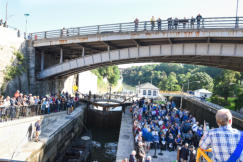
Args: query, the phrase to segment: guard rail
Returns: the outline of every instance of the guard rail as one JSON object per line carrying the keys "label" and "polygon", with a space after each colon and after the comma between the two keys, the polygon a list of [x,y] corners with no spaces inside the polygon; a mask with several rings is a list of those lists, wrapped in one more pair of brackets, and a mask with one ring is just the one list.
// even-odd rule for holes
{"label": "guard rail", "polygon": [[161,23],[154,21],[155,22],[147,21],[142,21],[137,23],[131,22],[111,24],[99,25],[89,26],[70,28],[66,28],[55,30],[31,33],[31,40],[37,40],[53,38],[62,38],[76,36],[80,36],[96,34],[118,33],[125,32],[136,32],[145,31],[178,30],[188,30],[188,29],[192,30],[215,29],[236,29],[243,28],[243,17],[211,17],[209,18],[203,18],[199,21],[190,19],[181,19],[161,20]]}

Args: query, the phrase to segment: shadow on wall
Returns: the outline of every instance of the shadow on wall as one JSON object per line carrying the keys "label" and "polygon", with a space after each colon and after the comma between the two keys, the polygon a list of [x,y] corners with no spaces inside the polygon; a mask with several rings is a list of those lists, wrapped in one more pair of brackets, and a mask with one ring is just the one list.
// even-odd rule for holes
{"label": "shadow on wall", "polygon": [[88,111],[88,115],[87,120],[88,122],[88,126],[92,128],[120,128],[122,113],[121,111],[105,111],[97,110],[89,108]]}

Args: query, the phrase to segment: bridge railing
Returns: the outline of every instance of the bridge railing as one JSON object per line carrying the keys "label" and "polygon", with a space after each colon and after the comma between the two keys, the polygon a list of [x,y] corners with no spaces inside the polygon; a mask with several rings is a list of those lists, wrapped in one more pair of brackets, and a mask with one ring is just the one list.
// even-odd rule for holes
{"label": "bridge railing", "polygon": [[161,20],[160,25],[156,20],[152,25],[151,21],[140,21],[137,25],[133,22],[100,25],[88,26],[72,28],[66,28],[55,30],[40,32],[32,33],[31,36],[32,40],[38,40],[52,38],[57,38],[77,36],[85,35],[100,34],[110,33],[133,32],[147,31],[174,30],[186,30],[190,29],[194,30],[205,29],[222,29],[220,28],[232,29],[243,28],[243,17],[213,17],[211,18],[204,18],[200,21],[188,19],[177,19],[179,20],[172,19],[171,21],[165,20]]}

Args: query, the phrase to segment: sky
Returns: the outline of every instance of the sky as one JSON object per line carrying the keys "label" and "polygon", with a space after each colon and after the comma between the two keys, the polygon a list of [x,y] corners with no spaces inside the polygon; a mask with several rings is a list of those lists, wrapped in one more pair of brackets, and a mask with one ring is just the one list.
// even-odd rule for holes
{"label": "sky", "polygon": [[[24,14],[27,13],[31,15],[28,18],[27,32],[38,32],[72,27],[76,27],[94,25],[128,22],[133,22],[136,17],[141,21],[149,20],[153,15],[156,18],[160,17],[162,20],[171,17],[176,18],[174,17],[181,18],[195,16],[199,13],[204,17],[234,17],[236,14],[236,8],[237,0],[0,0],[0,18],[5,19],[6,11],[6,4],[8,4],[8,24],[19,29],[23,33],[25,30],[25,26],[26,20]],[[238,16],[243,16],[243,0],[239,0]],[[128,65],[118,66],[124,68],[136,65],[145,65],[143,64],[132,64]]]}
{"label": "sky", "polygon": [[[28,32],[35,32],[59,29],[63,28],[93,25],[96,25],[125,22],[132,22],[137,17],[140,21],[149,20],[153,15],[156,18],[166,19],[169,17],[174,17],[181,18],[195,16],[199,13],[204,17],[230,17],[236,15],[236,4],[237,0],[0,0],[0,18],[5,19],[6,8],[6,4],[8,1],[8,24],[11,26],[16,27],[22,31],[25,31],[25,13],[29,13],[28,22]],[[239,0],[239,14],[237,15],[243,16],[243,0]]]}

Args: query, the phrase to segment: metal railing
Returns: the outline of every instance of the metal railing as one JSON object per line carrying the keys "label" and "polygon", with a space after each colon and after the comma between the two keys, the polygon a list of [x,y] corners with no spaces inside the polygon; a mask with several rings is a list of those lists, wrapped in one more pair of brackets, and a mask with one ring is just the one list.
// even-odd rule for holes
{"label": "metal railing", "polygon": [[[56,112],[65,111],[66,111],[68,107],[67,104],[69,102],[63,102],[59,104],[50,104],[50,106],[49,110],[41,108],[41,104],[24,106],[19,106],[15,105],[15,106],[4,107],[0,107],[0,122],[4,122],[6,121],[13,120],[21,118],[29,117],[34,116],[47,114]],[[72,106],[75,108],[78,106],[79,106],[79,101],[75,102],[74,102]]]}
{"label": "metal railing", "polygon": [[66,37],[79,36],[97,34],[113,33],[130,32],[151,31],[182,30],[186,30],[190,29],[194,30],[207,29],[234,29],[243,28],[243,17],[213,17],[209,18],[203,18],[199,21],[190,19],[181,19],[175,20],[177,19],[167,20],[161,20],[161,23],[154,21],[155,22],[147,21],[143,21],[136,23],[132,22],[112,24],[89,26],[70,28],[66,28],[55,30],[32,33],[31,34],[32,40],[38,40],[52,38],[59,38]]}
{"label": "metal railing", "polygon": [[197,151],[196,162],[200,162],[200,158],[202,157],[208,162],[213,162],[206,153],[207,152],[212,152],[212,149],[204,150],[203,150],[200,148],[199,147]]}

